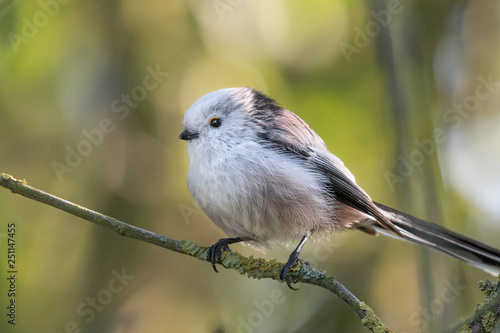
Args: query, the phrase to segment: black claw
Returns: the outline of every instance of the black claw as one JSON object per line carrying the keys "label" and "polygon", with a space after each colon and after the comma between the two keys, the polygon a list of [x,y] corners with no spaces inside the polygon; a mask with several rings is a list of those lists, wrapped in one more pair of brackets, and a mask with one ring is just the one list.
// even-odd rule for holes
{"label": "black claw", "polygon": [[281,268],[280,273],[280,279],[285,282],[286,282],[287,286],[292,290],[298,290],[298,288],[295,288],[291,285],[292,283],[290,275],[290,270],[299,262],[303,262],[302,260],[298,259],[298,256],[293,253],[292,253],[289,258],[289,259],[285,265]]}
{"label": "black claw", "polygon": [[218,273],[218,271],[216,267],[216,263],[220,261],[222,255],[222,251],[226,251],[228,252],[232,251],[229,248],[227,239],[220,239],[218,242],[213,245],[208,249],[207,258],[209,262],[211,262],[214,271]]}
{"label": "black claw", "polygon": [[301,250],[306,241],[313,231],[311,230],[304,235],[295,250],[291,253],[287,262],[280,270],[280,280],[285,281],[288,287],[293,290],[298,290],[298,288],[292,287],[291,283],[292,283],[290,275],[290,270],[299,262],[309,265],[308,263],[298,258]]}
{"label": "black claw", "polygon": [[228,245],[239,242],[250,241],[254,239],[247,237],[235,237],[233,238],[225,238],[221,239],[216,243],[209,248],[207,254],[207,261],[211,262],[213,268],[215,272],[219,272],[216,267],[216,263],[220,262],[222,254],[222,251],[231,252]]}

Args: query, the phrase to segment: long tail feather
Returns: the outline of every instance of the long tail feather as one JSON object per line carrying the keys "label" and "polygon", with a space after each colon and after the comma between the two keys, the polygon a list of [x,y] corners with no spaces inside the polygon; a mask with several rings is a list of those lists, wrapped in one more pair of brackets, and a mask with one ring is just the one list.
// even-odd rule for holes
{"label": "long tail feather", "polygon": [[[401,232],[406,238],[405,240],[432,248],[450,255],[493,275],[498,276],[500,269],[500,250],[449,230],[436,224],[424,221],[381,204],[374,202],[376,206],[382,210],[389,219]],[[381,227],[376,227],[378,232],[394,237],[391,233]]]}

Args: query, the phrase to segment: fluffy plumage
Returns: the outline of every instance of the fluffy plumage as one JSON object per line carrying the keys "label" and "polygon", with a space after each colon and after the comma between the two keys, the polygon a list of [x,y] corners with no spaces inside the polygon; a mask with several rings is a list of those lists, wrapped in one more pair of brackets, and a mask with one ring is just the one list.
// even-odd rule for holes
{"label": "fluffy plumage", "polygon": [[251,241],[261,245],[273,240],[284,241],[298,237],[303,237],[299,247],[293,252],[282,276],[287,275],[289,269],[297,261],[300,249],[310,233],[355,228],[375,235],[380,229],[394,236],[432,247],[479,266],[485,263],[497,271],[500,266],[500,251],[460,236],[441,227],[411,217],[374,202],[355,182],[354,177],[339,158],[329,152],[323,140],[300,118],[260,92],[250,88],[228,88],[208,93],[197,101],[186,111],[183,122],[184,128],[180,138],[188,141],[189,169],[187,180],[189,189],[195,201],[214,223],[232,238],[221,240],[211,248],[211,260],[214,266],[222,250],[228,249],[227,245],[239,241]]}
{"label": "fluffy plumage", "polygon": [[[373,204],[368,196],[354,182],[354,178],[339,159],[329,152],[323,141],[309,126],[293,113],[281,107],[273,100],[250,88],[235,88],[221,90],[207,94],[199,100],[186,112],[183,124],[187,132],[196,133],[197,138],[189,143],[190,166],[187,180],[189,189],[196,202],[212,221],[232,237],[248,237],[257,242],[266,242],[270,240],[283,240],[305,235],[309,230],[320,231],[348,228],[365,219],[379,218],[391,231],[395,230]],[[217,128],[210,127],[209,119],[219,117],[223,124]]]}

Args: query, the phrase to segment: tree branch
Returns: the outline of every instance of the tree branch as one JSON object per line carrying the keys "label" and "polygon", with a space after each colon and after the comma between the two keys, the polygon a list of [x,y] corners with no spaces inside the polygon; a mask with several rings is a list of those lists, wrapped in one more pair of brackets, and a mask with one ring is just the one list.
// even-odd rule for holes
{"label": "tree branch", "polygon": [[[8,174],[0,173],[0,185],[19,195],[41,202],[98,225],[114,231],[120,235],[153,244],[176,252],[194,257],[200,260],[206,261],[208,248],[200,246],[189,240],[180,241],[156,234],[150,231],[136,227],[99,213],[55,196],[30,186],[23,180],[18,180]],[[379,319],[371,309],[364,302],[360,302],[353,294],[332,276],[327,276],[326,272],[315,269],[311,266],[298,264],[290,273],[293,283],[302,283],[320,286],[334,293],[346,303],[361,320],[361,324],[373,332],[392,332]],[[276,260],[266,260],[261,258],[245,257],[236,252],[223,252],[220,264],[227,268],[235,270],[242,274],[255,279],[268,278],[281,282],[279,272],[283,265]]]}
{"label": "tree branch", "polygon": [[476,305],[475,310],[463,324],[459,332],[483,333],[492,332],[497,327],[500,316],[500,275],[499,280],[495,283],[487,280],[478,282],[478,285],[481,290],[487,297],[483,302]]}

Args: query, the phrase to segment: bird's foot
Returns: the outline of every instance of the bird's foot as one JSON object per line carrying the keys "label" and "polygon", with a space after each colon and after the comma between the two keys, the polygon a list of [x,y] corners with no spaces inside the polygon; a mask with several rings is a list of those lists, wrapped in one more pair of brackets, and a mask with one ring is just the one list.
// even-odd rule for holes
{"label": "bird's foot", "polygon": [[247,237],[236,237],[232,238],[227,238],[219,239],[219,241],[210,247],[209,247],[207,255],[207,261],[211,262],[213,268],[215,272],[219,272],[216,267],[216,263],[220,262],[222,255],[222,251],[231,252],[231,251],[227,245],[239,242],[244,242],[253,240],[253,238]]}
{"label": "bird's foot", "polygon": [[213,268],[215,272],[219,272],[218,271],[216,267],[216,263],[220,261],[222,256],[222,251],[224,251],[231,252],[231,251],[228,245],[230,242],[225,238],[226,239],[221,239],[216,243],[213,245],[209,247],[207,255],[208,256],[207,260],[211,263]]}
{"label": "bird's foot", "polygon": [[280,273],[280,279],[285,282],[290,289],[294,290],[298,290],[298,288],[295,288],[291,285],[292,283],[290,275],[290,271],[296,264],[300,262],[302,264],[308,265],[310,264],[306,261],[302,260],[298,258],[298,254],[294,252],[293,251],[291,255],[290,253],[289,259],[285,265],[281,268]]}

